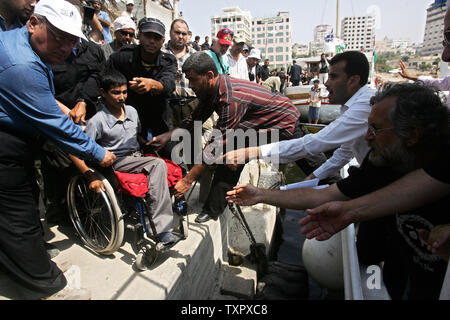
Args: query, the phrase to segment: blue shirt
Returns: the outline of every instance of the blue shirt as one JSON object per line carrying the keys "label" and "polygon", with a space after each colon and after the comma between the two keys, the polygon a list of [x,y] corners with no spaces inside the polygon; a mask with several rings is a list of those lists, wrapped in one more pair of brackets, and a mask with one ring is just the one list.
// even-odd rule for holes
{"label": "blue shirt", "polygon": [[124,108],[125,115],[123,120],[117,119],[104,105],[88,122],[86,128],[86,133],[98,143],[116,155],[118,159],[141,149],[137,139],[141,128],[137,111],[131,106],[125,105]]}
{"label": "blue shirt", "polygon": [[22,28],[0,33],[0,128],[9,128],[22,135],[32,137],[41,135],[55,143],[62,149],[84,160],[99,162],[103,160],[105,154],[105,150],[88,137],[84,132],[65,115],[61,111],[54,97],[53,74],[49,65],[45,64],[33,50],[29,42],[30,36],[26,26]]}
{"label": "blue shirt", "polygon": [[219,59],[218,56],[215,52],[211,50],[208,50],[204,52],[209,55],[214,61],[218,70],[218,73],[228,75],[229,73],[229,64],[223,56],[219,56],[221,57]]}
{"label": "blue shirt", "polygon": [[[107,26],[102,23],[101,23],[103,28],[102,32],[105,44],[107,44],[113,41],[112,36],[110,31],[110,27]],[[105,12],[104,11],[100,11],[98,15],[98,18],[100,18],[109,22],[111,22],[109,15]]]}

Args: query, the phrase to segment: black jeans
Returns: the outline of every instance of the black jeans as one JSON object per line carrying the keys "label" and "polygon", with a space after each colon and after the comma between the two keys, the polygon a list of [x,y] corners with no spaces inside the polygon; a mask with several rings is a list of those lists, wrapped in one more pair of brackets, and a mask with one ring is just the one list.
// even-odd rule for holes
{"label": "black jeans", "polygon": [[37,204],[38,192],[34,168],[34,152],[32,151],[35,146],[32,142],[4,130],[0,128],[0,140],[2,144],[0,151],[0,267],[11,277],[29,289],[42,293],[42,296],[48,296],[63,289],[67,283],[63,274],[49,258],[44,245]]}

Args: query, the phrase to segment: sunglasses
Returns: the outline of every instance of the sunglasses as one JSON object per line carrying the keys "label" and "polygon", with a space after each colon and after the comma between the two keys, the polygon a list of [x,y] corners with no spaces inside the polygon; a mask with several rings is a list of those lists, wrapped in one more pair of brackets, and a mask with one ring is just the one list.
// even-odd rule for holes
{"label": "sunglasses", "polygon": [[224,34],[230,34],[233,38],[234,34],[233,31],[227,30],[229,29],[225,29],[220,32]]}
{"label": "sunglasses", "polygon": [[120,34],[124,36],[128,36],[132,38],[136,37],[135,36],[135,33],[131,32],[128,32],[123,30],[119,30],[119,32],[122,33]]}

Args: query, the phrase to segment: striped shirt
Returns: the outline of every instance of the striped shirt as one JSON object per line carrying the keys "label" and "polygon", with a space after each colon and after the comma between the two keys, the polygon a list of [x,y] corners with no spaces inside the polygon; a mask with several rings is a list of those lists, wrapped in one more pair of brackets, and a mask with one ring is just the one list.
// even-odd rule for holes
{"label": "striped shirt", "polygon": [[223,143],[225,145],[226,129],[241,129],[245,131],[248,129],[253,129],[259,132],[273,130],[278,130],[279,134],[280,140],[292,139],[295,126],[300,114],[297,109],[288,98],[279,94],[271,92],[259,85],[249,81],[241,80],[224,75],[220,75],[216,88],[215,96],[211,102],[201,101],[199,105],[196,109],[188,118],[184,120],[180,126],[192,132],[194,127],[194,121],[205,121],[214,111],[220,116],[215,128],[221,131],[223,135]]}
{"label": "striped shirt", "polygon": [[[188,97],[195,96],[195,93],[189,87],[189,82],[186,78],[184,73],[182,71],[182,67],[184,63],[192,54],[196,52],[192,47],[186,46],[185,54],[178,58],[176,58],[177,62],[177,67],[176,88],[176,92],[177,96],[182,97]],[[170,53],[176,57],[175,53],[172,50],[169,45],[170,40],[161,50],[166,53]]]}

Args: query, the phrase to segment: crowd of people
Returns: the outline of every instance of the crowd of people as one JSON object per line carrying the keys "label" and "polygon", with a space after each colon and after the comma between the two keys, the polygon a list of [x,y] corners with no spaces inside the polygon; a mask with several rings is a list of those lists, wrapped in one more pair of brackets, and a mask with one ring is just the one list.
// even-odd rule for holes
{"label": "crowd of people", "polygon": [[[368,87],[369,63],[363,52],[349,51],[337,54],[330,60],[323,54],[315,75],[307,75],[294,60],[289,70],[269,70],[270,60],[262,60],[261,52],[227,28],[221,28],[209,43],[209,37],[192,39],[187,20],[175,19],[168,27],[158,19],[147,17],[137,20],[133,12],[133,0],[126,1],[126,10],[113,21],[101,8],[101,1],[51,0],[5,0],[0,3],[0,138],[3,143],[0,153],[0,267],[14,280],[46,299],[90,299],[89,291],[68,287],[64,272],[67,268],[52,261],[43,238],[37,203],[40,196],[36,183],[36,171],[41,170],[43,178],[47,221],[57,221],[67,216],[64,192],[74,166],[84,174],[95,193],[104,187],[84,161],[130,173],[144,173],[148,176],[149,196],[158,239],[164,244],[173,245],[181,238],[172,230],[173,214],[166,180],[167,168],[161,159],[142,156],[141,147],[154,144],[162,157],[170,158],[176,145],[172,137],[182,130],[194,133],[196,122],[201,122],[204,132],[216,128],[222,135],[200,145],[202,162],[195,153],[186,162],[186,172],[173,188],[174,197],[184,196],[196,181],[209,175],[212,181],[205,183],[202,211],[194,220],[199,224],[218,219],[230,201],[244,206],[262,202],[286,208],[307,210],[308,216],[299,222],[308,238],[327,239],[351,223],[359,222],[358,253],[361,263],[374,264],[384,261],[384,281],[392,299],[438,299],[448,262],[450,237],[449,220],[445,214],[450,199],[449,154],[449,111],[439,91],[421,82],[386,85],[379,92]],[[260,189],[250,185],[236,185],[245,163],[254,158],[296,163],[309,179],[318,178],[327,188],[282,191]],[[330,103],[341,105],[341,116],[315,135],[299,123],[300,112],[282,92],[287,85],[312,84],[310,122],[317,123],[322,84],[327,88]],[[260,132],[277,131],[278,137],[227,152],[229,129]],[[339,171],[354,157],[360,166],[352,169],[348,178],[342,180]],[[450,45],[445,36],[443,60],[450,61]],[[450,30],[450,10],[445,17],[445,30]],[[402,66],[404,78],[419,80],[411,76]],[[335,150],[328,160],[324,152]],[[225,163],[211,165],[219,157]]]}

